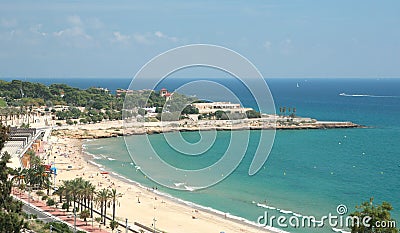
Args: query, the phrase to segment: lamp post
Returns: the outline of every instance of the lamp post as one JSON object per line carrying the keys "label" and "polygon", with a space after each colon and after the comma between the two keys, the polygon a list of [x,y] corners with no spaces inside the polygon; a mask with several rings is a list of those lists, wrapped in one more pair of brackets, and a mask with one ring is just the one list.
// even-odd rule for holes
{"label": "lamp post", "polygon": [[56,168],[55,161],[56,157],[55,155],[53,161],[54,170],[54,174],[53,174],[54,176],[54,180],[53,185],[54,183],[54,188],[56,188]]}
{"label": "lamp post", "polygon": [[30,203],[30,199],[31,187],[29,187],[28,192],[28,203]]}
{"label": "lamp post", "polygon": [[74,233],[76,233],[77,232],[76,227],[76,210],[74,207]]}
{"label": "lamp post", "polygon": [[153,219],[153,233],[156,233],[156,224],[155,226],[156,221],[157,221],[155,217]]}

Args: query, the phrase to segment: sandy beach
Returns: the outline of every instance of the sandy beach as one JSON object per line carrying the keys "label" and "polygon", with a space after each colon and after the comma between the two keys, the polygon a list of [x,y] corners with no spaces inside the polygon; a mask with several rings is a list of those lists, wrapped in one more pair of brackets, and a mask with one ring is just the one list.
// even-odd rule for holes
{"label": "sandy beach", "polygon": [[[82,150],[82,140],[78,139],[61,138],[52,135],[49,140],[49,145],[52,145],[52,156],[48,159],[55,162],[58,170],[58,174],[56,178],[56,185],[61,185],[63,180],[69,180],[77,177],[81,177],[93,183],[98,189],[107,188],[115,188],[121,195],[118,201],[118,206],[116,210],[117,220],[124,222],[127,217],[130,225],[134,225],[134,222],[138,222],[152,228],[153,219],[156,218],[156,228],[162,231],[179,233],[196,232],[269,232],[268,230],[253,226],[225,216],[216,214],[175,201],[161,195],[156,194],[152,189],[147,189],[140,187],[136,184],[125,181],[109,174],[100,174],[102,170],[88,161],[89,156],[84,154]],[[108,209],[108,214],[111,214],[112,210]]]}

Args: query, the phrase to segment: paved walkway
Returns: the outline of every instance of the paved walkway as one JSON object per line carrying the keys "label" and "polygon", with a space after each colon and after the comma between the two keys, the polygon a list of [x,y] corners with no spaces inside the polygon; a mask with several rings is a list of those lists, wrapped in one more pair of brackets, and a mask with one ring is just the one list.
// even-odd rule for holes
{"label": "paved walkway", "polygon": [[[21,192],[17,189],[13,189],[12,195],[13,194],[17,197],[31,204],[44,211],[60,219],[65,222],[70,223],[68,224],[74,225],[74,218],[73,213],[64,211],[54,207],[51,207],[47,206],[45,202],[40,200],[32,200],[32,198],[29,199],[28,194]],[[78,230],[83,230],[88,232],[103,233],[108,233],[112,231],[107,231],[103,229],[99,229],[99,224],[95,221],[92,229],[92,227],[91,220],[86,223],[83,221],[77,216],[76,221],[76,225]],[[105,228],[106,226],[101,225],[102,228]]]}

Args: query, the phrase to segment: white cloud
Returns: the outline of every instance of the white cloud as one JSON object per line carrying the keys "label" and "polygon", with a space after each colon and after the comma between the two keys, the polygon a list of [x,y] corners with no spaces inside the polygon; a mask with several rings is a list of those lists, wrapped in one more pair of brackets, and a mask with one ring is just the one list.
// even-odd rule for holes
{"label": "white cloud", "polygon": [[79,27],[71,27],[73,28],[68,28],[55,32],[51,34],[63,44],[72,47],[82,48],[89,47],[93,46],[94,44],[93,38],[85,32],[83,28]]}
{"label": "white cloud", "polygon": [[165,36],[162,32],[158,31],[154,33],[155,35],[156,36],[160,38],[166,37]]}
{"label": "white cloud", "polygon": [[281,53],[287,55],[291,53],[293,49],[293,44],[291,39],[289,38],[286,39],[280,42],[281,49]]}
{"label": "white cloud", "polygon": [[75,27],[71,28],[67,28],[63,30],[57,31],[59,32],[54,32],[53,35],[59,37],[72,37],[81,38],[87,40],[91,40],[92,38],[90,35],[86,34],[86,33],[83,28],[79,27]]}
{"label": "white cloud", "polygon": [[127,44],[131,38],[131,36],[127,35],[123,35],[121,32],[117,31],[118,32],[113,32],[114,37],[112,41]]}
{"label": "white cloud", "polygon": [[133,41],[139,44],[147,44],[145,45],[153,44],[159,40],[165,40],[173,42],[178,42],[178,39],[175,37],[171,37],[159,31],[157,31],[153,33],[149,33],[149,32],[145,33],[125,34],[119,31],[114,31],[113,33],[113,37],[111,38],[111,42],[116,43],[120,43],[127,44],[132,41]]}
{"label": "white cloud", "polygon": [[104,27],[104,25],[102,21],[98,18],[91,18],[87,20],[86,19],[85,23],[88,27],[96,29],[100,29]]}
{"label": "white cloud", "polygon": [[173,42],[177,42],[178,40],[178,38],[174,37],[172,37],[168,36],[163,33],[159,31],[156,31],[154,34],[156,37],[169,40]]}
{"label": "white cloud", "polygon": [[3,27],[7,28],[11,28],[17,26],[18,23],[16,19],[6,19],[2,18],[0,22],[0,25]]}
{"label": "white cloud", "polygon": [[267,49],[268,51],[271,47],[272,43],[269,41],[265,41],[263,45],[263,47]]}
{"label": "white cloud", "polygon": [[67,22],[71,24],[72,26],[52,33],[52,35],[56,38],[60,39],[64,44],[75,47],[85,47],[89,46],[93,44],[93,37],[87,33],[86,33],[84,24],[79,16],[73,15],[75,16],[71,16],[67,17]]}
{"label": "white cloud", "polygon": [[83,25],[82,21],[80,17],[76,15],[71,16],[67,17],[67,21],[71,24],[77,26],[81,26]]}
{"label": "white cloud", "polygon": [[133,36],[134,40],[138,43],[143,44],[150,44],[151,42],[149,38],[148,37],[148,36],[141,34],[136,34],[134,35]]}
{"label": "white cloud", "polygon": [[22,36],[23,34],[23,32],[21,30],[17,29],[12,29],[11,31],[1,32],[0,33],[0,40],[13,41],[17,38]]}
{"label": "white cloud", "polygon": [[36,34],[38,34],[42,36],[47,36],[47,33],[46,32],[42,32],[41,30],[42,28],[42,24],[38,24],[31,26],[29,30],[33,33]]}

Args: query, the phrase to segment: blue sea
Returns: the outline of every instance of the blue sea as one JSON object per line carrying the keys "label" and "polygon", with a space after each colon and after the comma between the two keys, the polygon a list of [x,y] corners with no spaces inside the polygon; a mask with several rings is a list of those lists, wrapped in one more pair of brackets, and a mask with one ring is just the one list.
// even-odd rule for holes
{"label": "blue sea", "polygon": [[[353,212],[356,206],[373,197],[376,205],[385,200],[393,205],[392,216],[400,222],[400,154],[398,148],[400,144],[400,79],[365,79],[361,78],[319,79],[274,78],[266,80],[270,88],[277,109],[282,106],[295,107],[297,115],[321,120],[342,121],[350,121],[366,126],[368,128],[316,130],[277,131],[274,144],[268,159],[261,170],[253,176],[249,176],[248,172],[258,135],[257,131],[251,131],[249,148],[241,164],[231,175],[221,182],[207,189],[191,192],[174,190],[162,187],[148,179],[131,165],[132,161],[127,152],[123,138],[102,139],[85,142],[85,150],[96,157],[93,161],[122,176],[148,187],[157,186],[160,191],[180,199],[227,213],[232,217],[245,219],[254,222],[266,211],[271,215],[287,217],[301,215],[325,216],[330,213],[337,214],[336,209],[339,204],[346,205],[349,212]],[[119,88],[128,88],[130,79],[104,79],[93,82],[93,79],[58,79],[57,82],[70,84],[77,87],[86,88],[94,85],[108,88],[112,90]],[[189,159],[186,165],[178,153],[167,147],[162,134],[149,136],[154,147],[162,152],[169,163],[189,168],[193,165]],[[230,132],[220,131],[217,136],[216,144],[209,154],[203,154],[213,162],[213,156],[225,148]],[[314,229],[304,228],[282,228],[289,232],[333,232],[330,226]],[[160,84],[170,89],[174,89],[186,80],[180,79]],[[183,137],[189,140],[195,140],[199,135],[195,132],[184,132]],[[250,97],[243,96],[243,104],[254,108]],[[55,80],[35,79],[26,81],[37,81],[49,84]],[[241,85],[231,81],[230,88],[239,90]],[[144,136],[130,136],[134,147],[135,138]]]}

